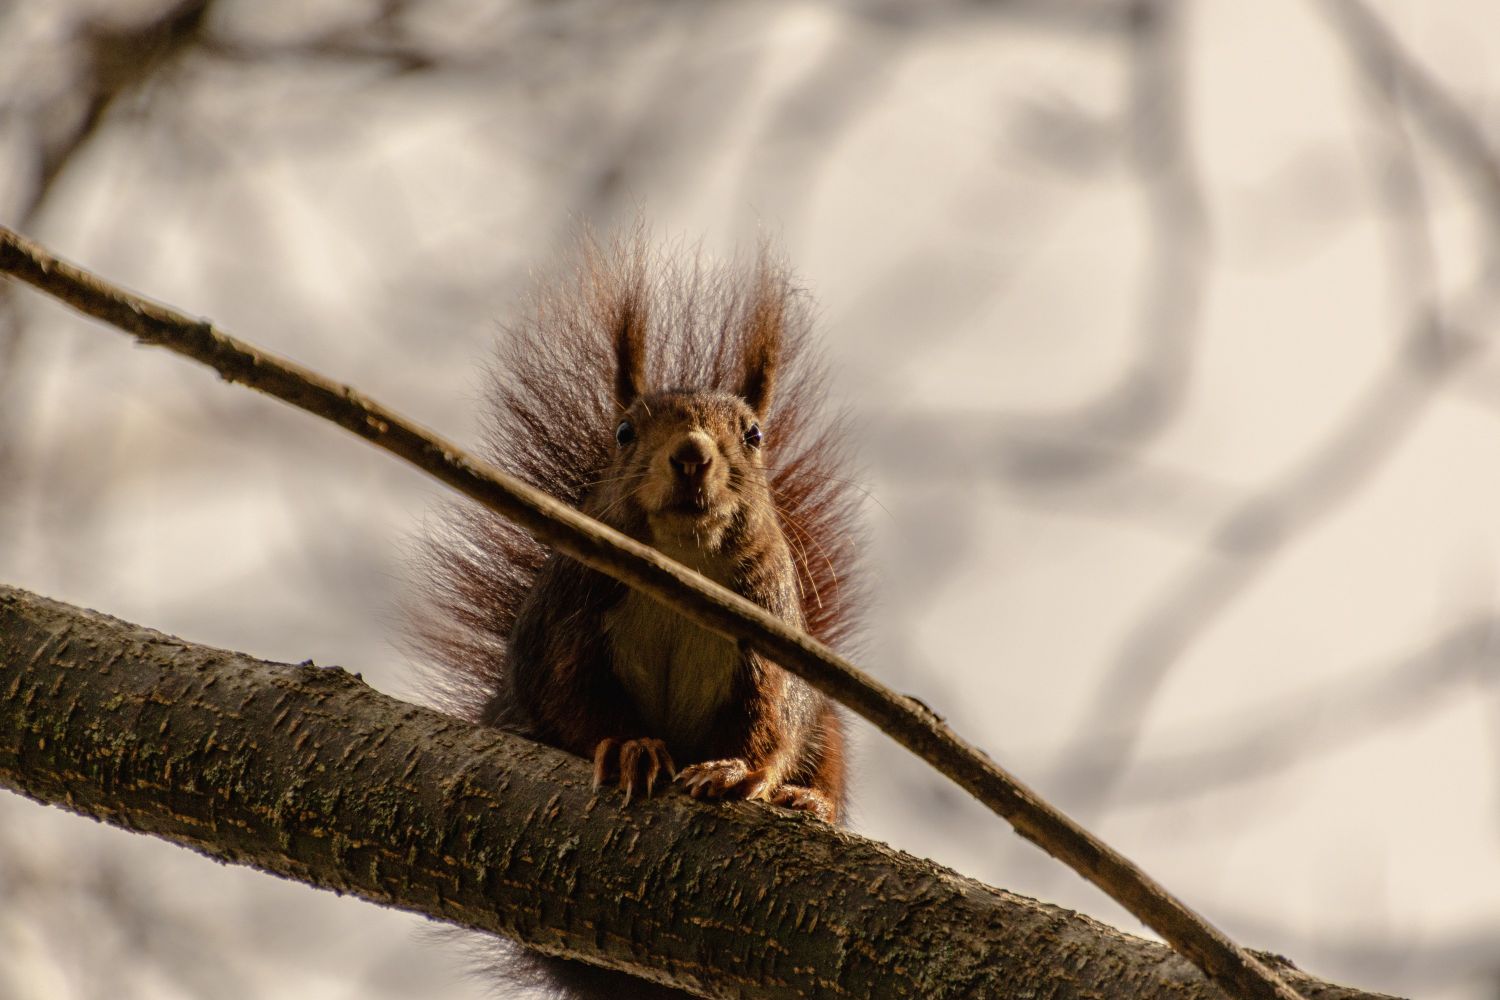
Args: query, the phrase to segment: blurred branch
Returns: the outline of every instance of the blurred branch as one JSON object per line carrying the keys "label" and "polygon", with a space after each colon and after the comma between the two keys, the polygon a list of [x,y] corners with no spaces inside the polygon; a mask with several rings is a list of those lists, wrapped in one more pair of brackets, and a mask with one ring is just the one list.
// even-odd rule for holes
{"label": "blurred branch", "polygon": [[1150,221],[1152,248],[1135,329],[1140,345],[1129,367],[1111,389],[1073,413],[1049,417],[1009,418],[1024,435],[1023,445],[1008,457],[1009,475],[1022,484],[1074,479],[1113,471],[1107,457],[1129,446],[1140,446],[1168,425],[1185,396],[1194,353],[1194,339],[1209,259],[1206,210],[1187,126],[1183,39],[1187,7],[1169,0],[1137,0],[1129,5],[1131,30],[1123,36],[1129,45],[1130,89],[1123,130]]}
{"label": "blurred branch", "polygon": [[649,86],[626,107],[620,105],[596,124],[602,136],[589,168],[581,174],[582,190],[567,200],[577,215],[602,231],[616,229],[622,217],[638,210],[631,203],[648,175],[675,177],[687,167],[702,167],[701,162],[679,153],[683,148],[714,147],[753,114],[754,74],[764,70],[754,50],[705,53],[701,40],[724,9],[710,4],[695,4],[681,9],[657,34],[672,38],[673,52],[651,69]]}
{"label": "blurred branch", "polygon": [[[27,115],[33,132],[39,137],[33,156],[34,181],[18,207],[16,224],[30,229],[63,172],[99,130],[110,108],[169,66],[173,66],[198,37],[212,0],[181,0],[160,10],[153,18],[126,25],[88,19],[79,26],[77,40],[81,65],[74,85]],[[23,425],[18,412],[24,405],[15,390],[24,333],[9,286],[0,286],[0,471],[13,462],[13,428]],[[20,114],[14,107],[0,107],[0,113]]]}
{"label": "blurred branch", "polygon": [[[840,137],[855,126],[864,110],[877,104],[893,81],[892,65],[911,38],[904,20],[893,25],[888,17],[873,17],[861,10],[862,18],[827,42],[818,59],[780,98],[746,157],[739,182],[745,214],[761,212],[766,205],[775,205],[780,220],[804,220],[808,215],[808,197],[821,183],[825,165],[832,159]],[[914,13],[921,8],[903,4],[903,10]]]}
{"label": "blurred branch", "polygon": [[[0,585],[0,785],[135,832],[150,833],[216,858],[523,942],[551,954],[585,960],[707,995],[900,998],[1034,995],[1188,1000],[1224,997],[1163,946],[1127,936],[1082,916],[983,886],[936,866],[812,820],[751,803],[701,803],[681,794],[657,796],[626,809],[602,808],[584,761],[497,730],[478,727],[383,696],[343,669],[283,665],[194,644]],[[1377,1000],[1367,994],[1280,970],[1312,999]]]}
{"label": "blurred branch", "polygon": [[[987,411],[950,409],[939,411],[902,411],[869,415],[871,449],[878,458],[879,467],[908,481],[925,484],[968,485],[976,480],[996,482],[1020,503],[1067,515],[1142,523],[1175,537],[1210,535],[1225,511],[1242,501],[1244,490],[1157,459],[1138,448],[1096,442],[1041,440],[1017,429],[1010,420]],[[1110,470],[1110,475],[1071,480],[1058,476],[1012,477],[1014,463],[1035,460],[1043,449],[1054,448],[1089,467]]]}
{"label": "blurred branch", "polygon": [[1067,758],[1103,755],[1110,763],[1102,768],[1063,764],[1074,808],[1086,813],[1099,809],[1132,762],[1150,706],[1169,673],[1189,647],[1295,542],[1346,502],[1391,458],[1400,442],[1418,425],[1441,384],[1473,351],[1473,344],[1450,336],[1446,327],[1432,327],[1432,317],[1420,316],[1383,374],[1371,385],[1331,435],[1276,484],[1233,510],[1212,534],[1212,548],[1166,589],[1126,640],[1109,673],[1095,692],[1091,709],[1076,730]]}
{"label": "blurred branch", "polygon": [[131,294],[57,258],[14,233],[0,227],[0,273],[9,274],[148,343],[164,347],[214,368],[227,380],[240,382],[330,421],[411,464],[527,530],[540,541],[653,598],[712,631],[758,651],[872,722],[1009,822],[1018,833],[1074,869],[1158,933],[1221,986],[1246,997],[1297,1000],[1297,996],[1269,969],[1131,862],[1054,807],[952,731],[926,707],[869,678],[847,660],[734,593],[459,449],[345,386],[229,337],[209,324]]}
{"label": "blurred branch", "polygon": [[1117,0],[933,0],[920,4],[912,4],[903,0],[877,0],[849,5],[852,13],[873,23],[889,27],[908,28],[937,23],[954,23],[961,16],[973,18],[1001,17],[1024,24],[1032,24],[1048,29],[1069,31],[1086,36],[1099,34],[1110,35],[1129,28],[1134,20],[1134,3]]}
{"label": "blurred branch", "polygon": [[[1393,272],[1399,282],[1414,283],[1407,331],[1383,373],[1369,386],[1335,430],[1284,477],[1231,512],[1213,533],[1213,548],[1165,591],[1127,638],[1068,749],[1061,768],[1075,809],[1095,815],[1132,765],[1148,712],[1167,676],[1187,651],[1283,552],[1352,497],[1394,453],[1426,413],[1439,388],[1486,345],[1477,334],[1491,319],[1483,276],[1459,305],[1444,310],[1435,285],[1436,268],[1421,213],[1420,183],[1410,148],[1394,144],[1390,154],[1397,168],[1394,179],[1381,187],[1380,196],[1398,223],[1393,229]],[[1391,49],[1381,49],[1387,58],[1361,60],[1378,93],[1389,93],[1403,65]],[[1446,119],[1429,130],[1449,139],[1449,152],[1488,164],[1475,145],[1453,139],[1471,132]],[[1490,255],[1500,246],[1500,202],[1489,207]],[[1377,22],[1364,12],[1357,46],[1390,37],[1369,27]],[[1452,105],[1431,99],[1413,107],[1414,114],[1434,107],[1456,114]],[[1365,10],[1353,0],[1334,0],[1333,10]]]}
{"label": "blurred branch", "polygon": [[1481,203],[1480,217],[1489,230],[1487,271],[1492,275],[1500,266],[1500,159],[1469,111],[1463,107],[1431,73],[1412,57],[1393,32],[1363,0],[1318,0],[1315,6],[1328,17],[1360,70],[1378,86],[1388,88],[1405,103],[1410,117],[1436,147],[1442,150],[1469,178]]}
{"label": "blurred branch", "polygon": [[255,42],[217,38],[209,40],[204,47],[205,52],[231,62],[261,63],[300,60],[334,63],[372,64],[385,67],[395,74],[422,72],[449,65],[450,61],[427,46],[404,39],[372,39],[346,30],[321,36],[281,43]]}
{"label": "blurred branch", "polygon": [[119,25],[100,19],[85,20],[78,28],[78,43],[83,52],[78,82],[66,98],[71,101],[82,95],[82,108],[65,127],[56,132],[60,106],[43,109],[46,140],[39,150],[38,183],[28,208],[22,214],[22,224],[27,223],[79,148],[97,133],[111,107],[174,64],[200,39],[203,25],[213,0],[182,0],[163,9],[154,18],[130,25]]}
{"label": "blurred branch", "polygon": [[1365,78],[1371,98],[1371,115],[1375,120],[1379,143],[1372,143],[1370,174],[1386,209],[1381,214],[1391,228],[1385,244],[1392,259],[1388,272],[1408,311],[1439,301],[1442,291],[1429,219],[1430,209],[1412,135],[1401,112],[1400,83],[1394,64],[1385,61],[1371,63]]}
{"label": "blurred branch", "polygon": [[[1490,616],[1457,625],[1421,649],[1381,667],[1363,666],[1315,689],[1289,695],[1272,704],[1239,706],[1226,717],[1198,725],[1194,735],[1163,736],[1160,742],[1174,749],[1142,759],[1122,787],[1122,804],[1132,808],[1152,808],[1255,780],[1308,761],[1312,753],[1327,753],[1395,721],[1412,717],[1440,700],[1473,690],[1471,684],[1497,685],[1500,680],[1500,617]],[[1111,746],[1090,747],[1075,760],[1073,777],[1087,782],[1088,769],[1109,772]]]}

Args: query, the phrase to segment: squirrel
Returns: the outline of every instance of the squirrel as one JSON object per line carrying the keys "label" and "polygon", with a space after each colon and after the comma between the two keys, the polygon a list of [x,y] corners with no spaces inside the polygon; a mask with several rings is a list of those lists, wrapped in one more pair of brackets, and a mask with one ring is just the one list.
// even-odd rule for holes
{"label": "squirrel", "polygon": [[[844,644],[856,629],[857,490],[847,477],[840,422],[825,404],[825,371],[809,347],[810,309],[785,270],[764,251],[750,267],[676,263],[646,249],[640,238],[606,247],[588,240],[572,279],[537,292],[527,319],[506,329],[490,379],[484,436],[488,459],[567,503],[707,576],[829,645]],[[445,708],[471,721],[513,730],[592,762],[595,788],[618,785],[625,804],[675,785],[702,799],[758,799],[837,823],[845,807],[844,729],[834,704],[796,675],[565,555],[550,551],[493,512],[465,505],[423,554],[429,610],[414,623],[418,649],[434,664]],[[587,966],[529,955],[518,963],[574,996],[687,996]]]}

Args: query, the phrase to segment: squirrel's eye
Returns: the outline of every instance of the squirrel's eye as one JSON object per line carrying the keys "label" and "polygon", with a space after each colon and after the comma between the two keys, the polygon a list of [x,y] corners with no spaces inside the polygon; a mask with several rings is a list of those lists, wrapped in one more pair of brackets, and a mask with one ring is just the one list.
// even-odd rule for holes
{"label": "squirrel's eye", "polygon": [[752,423],[745,431],[743,437],[745,443],[752,448],[758,448],[762,441],[762,433],[758,423]]}
{"label": "squirrel's eye", "polygon": [[627,420],[620,423],[617,428],[615,434],[616,442],[622,447],[629,445],[635,438],[635,430],[632,424]]}

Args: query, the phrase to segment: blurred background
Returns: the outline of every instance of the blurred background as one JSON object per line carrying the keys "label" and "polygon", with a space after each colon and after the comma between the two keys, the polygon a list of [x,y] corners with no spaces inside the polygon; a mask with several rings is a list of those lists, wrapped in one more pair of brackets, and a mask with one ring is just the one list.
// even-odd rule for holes
{"label": "blurred background", "polygon": [[[836,396],[856,414],[876,602],[861,663],[914,695],[1241,940],[1341,982],[1433,1000],[1500,998],[1500,350],[1500,9],[1485,1],[1042,0],[627,2],[0,0],[0,220],[89,268],[347,382],[460,441],[474,441],[480,375],[496,330],[586,223],[607,234],[644,217],[658,234],[724,257],[772,235],[818,300]],[[0,286],[0,580],[191,638],[281,660],[343,664],[401,697],[423,698],[397,638],[409,548],[445,497],[436,485],[340,432],[7,284]],[[0,999],[483,996],[460,953],[412,918],[234,868],[0,793]],[[868,727],[858,726],[854,828],[994,884],[1140,929],[1132,919]]]}

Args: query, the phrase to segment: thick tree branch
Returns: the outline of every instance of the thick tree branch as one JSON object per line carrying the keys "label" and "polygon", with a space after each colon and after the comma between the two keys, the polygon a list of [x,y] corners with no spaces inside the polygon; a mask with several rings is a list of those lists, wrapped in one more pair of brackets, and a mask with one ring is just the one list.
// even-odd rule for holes
{"label": "thick tree branch", "polygon": [[[991,888],[822,823],[755,804],[705,804],[674,793],[621,809],[617,790],[593,794],[584,762],[500,731],[482,729],[384,696],[342,669],[278,664],[201,646],[0,585],[0,785],[130,830],[151,833],[219,860],[245,865],[712,995],[740,997],[861,997],[1216,998],[1224,995],[1161,945],[1133,938],[1083,916]],[[1374,996],[1284,971],[1310,999],[1375,1000]]]}
{"label": "thick tree branch", "polygon": [[484,462],[345,386],[223,334],[210,324],[134,295],[59,259],[10,230],[0,227],[0,273],[7,273],[150,344],[166,347],[215,368],[226,380],[243,383],[335,423],[412,464],[530,531],[539,540],[675,609],[692,620],[756,650],[859,713],[1010,822],[1016,831],[1097,885],[1232,994],[1258,1000],[1299,1000],[1277,975],[1141,870],[966,742],[916,700],[901,696],[863,674],[849,661],[745,599]]}

